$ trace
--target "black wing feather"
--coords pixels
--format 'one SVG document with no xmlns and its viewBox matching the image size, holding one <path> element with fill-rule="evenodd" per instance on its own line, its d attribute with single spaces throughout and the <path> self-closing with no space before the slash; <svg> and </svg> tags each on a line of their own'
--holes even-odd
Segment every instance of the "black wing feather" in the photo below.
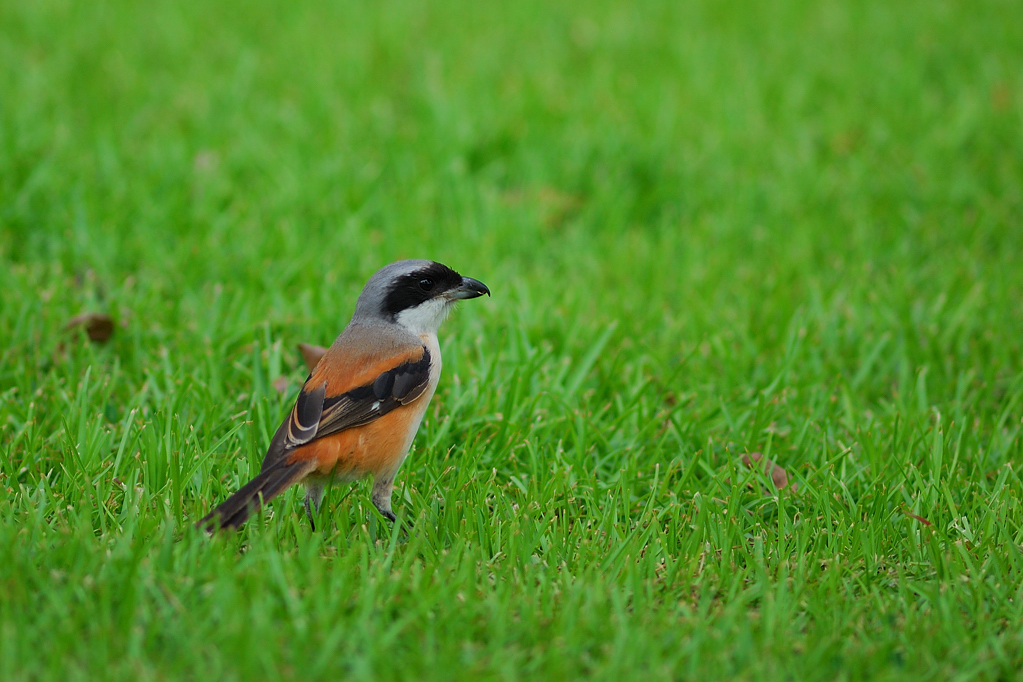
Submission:
<svg viewBox="0 0 1023 682">
<path fill-rule="evenodd" d="M 372 382 L 331 398 L 325 398 L 326 383 L 311 389 L 307 382 L 299 396 L 295 407 L 276 432 L 262 464 L 262 470 L 265 471 L 293 449 L 322 437 L 367 424 L 401 406 L 412 402 L 424 393 L 429 383 L 431 357 L 428 349 L 424 347 L 420 360 L 406 362 L 382 373 Z"/>
<path fill-rule="evenodd" d="M 429 350 L 425 348 L 421 360 L 406 362 L 380 375 L 372 384 L 356 388 L 339 396 L 325 400 L 319 425 L 318 438 L 369 423 L 397 408 L 413 401 L 422 395 L 429 383 L 430 363 Z"/>
<path fill-rule="evenodd" d="M 390 396 L 395 382 L 395 374 L 392 370 L 381 374 L 372 384 L 373 394 L 377 400 L 382 400 Z"/>
<path fill-rule="evenodd" d="M 327 382 L 323 382 L 320 386 L 310 391 L 303 390 L 299 395 L 294 409 L 289 417 L 289 440 L 296 445 L 306 443 L 314 439 L 317 434 L 319 423 L 323 409 Z"/>
</svg>

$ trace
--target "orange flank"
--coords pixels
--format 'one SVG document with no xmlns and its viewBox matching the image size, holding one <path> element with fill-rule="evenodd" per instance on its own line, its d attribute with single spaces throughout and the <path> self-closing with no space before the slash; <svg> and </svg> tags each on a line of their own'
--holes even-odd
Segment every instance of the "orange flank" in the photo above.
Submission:
<svg viewBox="0 0 1023 682">
<path fill-rule="evenodd" d="M 408 405 L 401 407 L 366 425 L 345 430 L 313 441 L 294 450 L 288 457 L 288 463 L 305 462 L 316 462 L 315 475 L 328 476 L 332 475 L 345 480 L 354 480 L 370 474 L 375 477 L 391 475 L 398 469 L 407 452 L 429 400 L 418 400 Z"/>
</svg>

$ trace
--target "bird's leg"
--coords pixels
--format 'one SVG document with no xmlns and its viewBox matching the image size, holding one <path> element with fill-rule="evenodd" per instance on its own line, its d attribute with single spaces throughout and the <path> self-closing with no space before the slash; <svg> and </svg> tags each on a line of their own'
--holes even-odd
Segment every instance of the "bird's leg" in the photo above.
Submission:
<svg viewBox="0 0 1023 682">
<path fill-rule="evenodd" d="M 373 503 L 382 516 L 383 516 L 391 522 L 395 522 L 397 517 L 393 512 L 391 506 L 391 498 L 393 487 L 393 474 L 376 478 L 373 487 L 371 497 Z"/>
<path fill-rule="evenodd" d="M 309 485 L 306 490 L 305 501 L 305 510 L 311 526 L 311 530 L 316 531 L 314 517 L 319 511 L 324 494 L 324 486 L 322 485 Z"/>
</svg>

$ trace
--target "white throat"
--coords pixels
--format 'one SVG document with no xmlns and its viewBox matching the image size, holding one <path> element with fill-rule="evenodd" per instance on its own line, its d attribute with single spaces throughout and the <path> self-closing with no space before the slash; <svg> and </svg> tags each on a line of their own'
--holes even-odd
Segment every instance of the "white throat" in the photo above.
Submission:
<svg viewBox="0 0 1023 682">
<path fill-rule="evenodd" d="M 428 300 L 414 307 L 403 310 L 395 318 L 396 322 L 417 336 L 424 335 L 435 335 L 452 308 L 454 302 L 444 297 L 437 297 Z"/>
</svg>

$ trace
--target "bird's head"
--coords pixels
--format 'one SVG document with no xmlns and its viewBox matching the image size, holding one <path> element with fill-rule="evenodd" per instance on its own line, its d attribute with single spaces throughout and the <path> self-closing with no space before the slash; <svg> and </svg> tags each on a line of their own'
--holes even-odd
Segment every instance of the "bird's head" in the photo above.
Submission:
<svg viewBox="0 0 1023 682">
<path fill-rule="evenodd" d="M 436 333 L 440 325 L 457 301 L 491 294 L 489 288 L 478 280 L 463 276 L 443 264 L 428 260 L 403 260 L 388 265 L 376 272 L 366 284 L 357 302 L 354 320 L 363 319 L 379 319 L 397 323 L 416 335 Z"/>
</svg>

